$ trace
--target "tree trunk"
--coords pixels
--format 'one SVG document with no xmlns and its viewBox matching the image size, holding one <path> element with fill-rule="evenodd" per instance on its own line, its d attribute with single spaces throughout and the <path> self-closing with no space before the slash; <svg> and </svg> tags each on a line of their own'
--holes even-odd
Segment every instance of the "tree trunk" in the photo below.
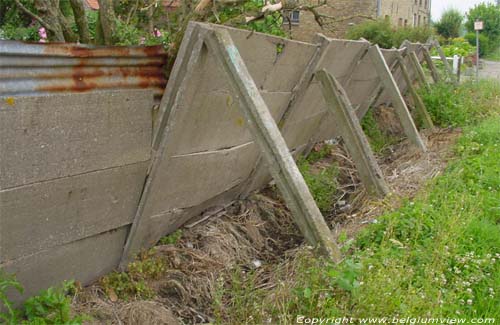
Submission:
<svg viewBox="0 0 500 325">
<path fill-rule="evenodd" d="M 37 11 L 40 16 L 43 20 L 51 28 L 48 28 L 49 38 L 55 41 L 64 42 L 65 38 L 59 20 L 59 5 L 58 0 L 35 0 L 34 4 Z"/>
<path fill-rule="evenodd" d="M 78 28 L 79 38 L 81 43 L 86 43 L 86 44 L 90 43 L 90 35 L 88 21 L 85 13 L 85 9 L 82 0 L 70 0 L 70 2 L 73 12 L 75 18 L 75 22 Z"/>
<path fill-rule="evenodd" d="M 115 14 L 113 6 L 113 0 L 98 0 L 100 6 L 99 13 L 100 22 L 102 29 L 104 41 L 105 45 L 112 45 L 114 42 L 114 36 L 116 28 L 116 21 Z"/>
<path fill-rule="evenodd" d="M 58 20 L 60 25 L 66 42 L 76 42 L 78 39 L 77 35 L 72 31 L 71 25 L 68 21 L 66 17 L 63 13 L 59 7 L 58 14 Z"/>
</svg>

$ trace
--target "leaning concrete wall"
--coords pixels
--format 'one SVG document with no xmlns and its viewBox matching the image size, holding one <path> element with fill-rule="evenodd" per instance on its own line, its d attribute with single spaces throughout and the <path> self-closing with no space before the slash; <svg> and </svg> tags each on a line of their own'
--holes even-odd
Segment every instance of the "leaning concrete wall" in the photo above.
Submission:
<svg viewBox="0 0 500 325">
<path fill-rule="evenodd" d="M 72 278 L 87 283 L 115 268 L 122 254 L 123 246 L 140 198 L 151 154 L 152 115 L 158 92 L 166 83 L 161 70 L 165 62 L 165 52 L 159 47 L 96 47 L 68 44 L 29 44 L 0 40 L 0 268 L 15 275 L 25 288 L 24 296 L 13 295 L 15 301 L 34 294 L 39 290 Z"/>
<path fill-rule="evenodd" d="M 173 231 L 195 216 L 226 205 L 267 184 L 271 180 L 258 147 L 254 142 L 228 79 L 214 56 L 202 42 L 203 31 L 222 28 L 228 31 L 292 153 L 297 156 L 312 143 L 338 136 L 336 125 L 328 112 L 317 81 L 307 76 L 319 69 L 325 69 L 341 83 L 361 118 L 379 87 L 379 79 L 366 53 L 371 44 L 364 41 L 327 40 L 328 47 L 219 26 L 193 23 L 189 26 L 157 114 L 153 114 L 154 98 L 163 81 L 157 72 L 163 63 L 160 55 L 150 58 L 139 49 L 81 49 L 74 52 L 70 46 L 59 45 L 54 49 L 0 43 L 0 55 L 7 59 L 0 62 L 0 78 L 10 81 L 0 85 L 0 268 L 15 274 L 26 288 L 24 297 L 67 279 L 76 279 L 86 284 L 117 267 L 121 259 L 125 244 L 133 240 L 132 251 L 150 247 L 162 236 Z M 394 49 L 382 53 L 390 66 L 394 65 Z M 59 64 L 54 73 L 46 76 L 48 64 Z M 16 56 L 26 60 L 24 65 L 17 63 Z M 132 230 L 139 220 L 141 224 L 136 233 Z M 30 58 L 34 53 L 44 58 L 37 60 Z"/>
</svg>

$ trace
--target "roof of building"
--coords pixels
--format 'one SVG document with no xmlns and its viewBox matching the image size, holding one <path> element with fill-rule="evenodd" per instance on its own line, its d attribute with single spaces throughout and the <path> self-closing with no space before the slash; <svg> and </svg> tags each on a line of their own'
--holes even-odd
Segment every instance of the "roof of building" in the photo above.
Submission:
<svg viewBox="0 0 500 325">
<path fill-rule="evenodd" d="M 98 0 L 85 0 L 86 5 L 87 5 L 90 9 L 97 10 L 99 9 L 99 5 Z"/>
</svg>

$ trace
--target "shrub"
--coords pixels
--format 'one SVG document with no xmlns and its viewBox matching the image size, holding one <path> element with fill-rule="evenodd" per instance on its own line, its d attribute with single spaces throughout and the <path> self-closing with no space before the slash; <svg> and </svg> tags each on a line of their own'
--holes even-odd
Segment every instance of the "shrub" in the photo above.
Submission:
<svg viewBox="0 0 500 325">
<path fill-rule="evenodd" d="M 363 38 L 373 43 L 378 45 L 383 48 L 391 48 L 393 45 L 393 30 L 391 24 L 389 20 L 385 19 L 386 20 L 367 21 L 355 26 L 348 31 L 347 36 L 348 39 L 358 39 Z"/>
<path fill-rule="evenodd" d="M 463 38 L 455 38 L 451 40 L 450 39 L 449 44 L 442 46 L 443 52 L 447 57 L 451 57 L 455 55 L 460 55 L 458 56 L 466 57 L 471 55 L 475 53 L 475 47 L 467 39 Z M 433 55 L 437 55 L 437 51 L 433 48 Z"/>
<path fill-rule="evenodd" d="M 438 34 L 446 38 L 447 39 L 459 37 L 462 26 L 462 23 L 464 18 L 462 14 L 458 10 L 454 9 L 449 9 L 443 13 L 441 20 L 439 22 L 435 23 L 435 27 Z"/>
<path fill-rule="evenodd" d="M 484 30 L 481 32 L 492 42 L 496 42 L 497 45 L 500 38 L 500 7 L 495 6 L 494 4 L 489 4 L 483 3 L 476 6 L 468 12 L 467 17 L 467 21 L 465 25 L 468 32 L 474 32 L 474 23 L 477 19 L 483 21 L 484 25 Z"/>
<path fill-rule="evenodd" d="M 426 42 L 432 34 L 432 30 L 427 27 L 409 27 L 397 28 L 393 27 L 388 19 L 383 20 L 367 21 L 353 27 L 348 31 L 347 36 L 348 39 L 358 39 L 363 38 L 383 48 L 390 48 L 394 47 L 398 48 L 405 39 L 414 42 Z"/>
<path fill-rule="evenodd" d="M 480 33 L 479 37 L 479 41 L 480 45 L 479 48 L 480 56 L 482 56 L 486 55 L 491 52 L 492 48 L 490 40 L 486 35 Z M 474 33 L 466 33 L 465 38 L 468 42 L 470 44 L 475 46 L 476 44 L 476 34 Z"/>
</svg>

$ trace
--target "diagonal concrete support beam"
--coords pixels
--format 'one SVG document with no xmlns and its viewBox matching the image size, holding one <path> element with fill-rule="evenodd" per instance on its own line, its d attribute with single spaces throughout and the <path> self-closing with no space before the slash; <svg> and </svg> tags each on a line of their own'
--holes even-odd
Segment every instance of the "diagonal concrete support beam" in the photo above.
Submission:
<svg viewBox="0 0 500 325">
<path fill-rule="evenodd" d="M 396 112 L 401 123 L 405 133 L 412 143 L 421 150 L 425 152 L 426 151 L 426 147 L 416 127 L 405 102 L 386 62 L 377 44 L 370 48 L 368 52 L 375 68 L 383 85 L 384 88 L 390 96 Z"/>
<path fill-rule="evenodd" d="M 193 73 L 194 67 L 199 59 L 203 44 L 199 29 L 195 28 L 190 28 L 185 32 L 190 34 L 190 41 L 179 50 L 183 58 L 182 67 L 172 72 L 175 76 L 177 82 L 169 85 L 166 93 L 160 105 L 160 116 L 155 130 L 152 155 L 147 177 L 144 186 L 136 213 L 132 222 L 125 244 L 118 268 L 122 270 L 126 269 L 128 264 L 141 249 L 141 244 L 147 236 L 145 229 L 148 221 L 144 216 L 144 210 L 150 196 L 153 180 L 156 175 L 161 162 L 161 158 L 166 150 L 166 138 L 167 132 L 164 132 L 171 110 L 184 95 L 184 89 L 187 81 Z"/>
<path fill-rule="evenodd" d="M 437 40 L 433 40 L 435 41 L 432 41 L 432 44 L 436 49 L 444 65 L 446 73 L 450 79 L 454 84 L 457 84 L 457 80 L 454 75 L 452 69 L 452 68 L 447 60 L 446 56 L 439 43 Z"/>
<path fill-rule="evenodd" d="M 426 62 L 431 72 L 431 75 L 433 79 L 434 83 L 436 83 L 440 82 L 440 78 L 441 79 L 438 71 L 434 63 L 430 54 L 429 50 L 424 46 L 423 49 L 423 55 Z"/>
<path fill-rule="evenodd" d="M 415 106 L 426 128 L 433 128 L 434 126 L 431 118 L 427 111 L 427 110 L 421 98 L 414 87 L 409 73 L 405 65 L 404 59 L 400 53 L 397 53 L 396 58 L 402 74 L 405 81 L 407 85 L 409 91 L 415 103 Z"/>
<path fill-rule="evenodd" d="M 316 73 L 316 77 L 320 82 L 322 86 L 322 91 L 329 111 L 337 122 L 338 127 L 341 135 L 346 144 L 346 148 L 352 157 L 362 180 L 368 192 L 381 197 L 385 196 L 390 191 L 383 177 L 383 175 L 375 158 L 349 100 L 343 88 L 337 80 L 325 70 L 321 70 Z"/>
<path fill-rule="evenodd" d="M 420 84 L 424 87 L 429 91 L 430 90 L 430 86 L 426 78 L 425 73 L 421 65 L 415 52 L 413 51 L 408 51 L 408 55 L 418 79 Z"/>
<path fill-rule="evenodd" d="M 320 248 L 321 252 L 336 261 L 340 261 L 340 251 L 333 239 L 330 231 L 309 190 L 276 124 L 245 64 L 228 32 L 223 30 L 209 32 L 205 39 L 207 47 L 216 57 L 225 71 L 234 90 L 237 94 L 240 102 L 239 106 L 247 121 L 251 132 L 256 143 L 259 147 L 274 179 L 294 217 L 295 221 L 309 243 Z"/>
</svg>

